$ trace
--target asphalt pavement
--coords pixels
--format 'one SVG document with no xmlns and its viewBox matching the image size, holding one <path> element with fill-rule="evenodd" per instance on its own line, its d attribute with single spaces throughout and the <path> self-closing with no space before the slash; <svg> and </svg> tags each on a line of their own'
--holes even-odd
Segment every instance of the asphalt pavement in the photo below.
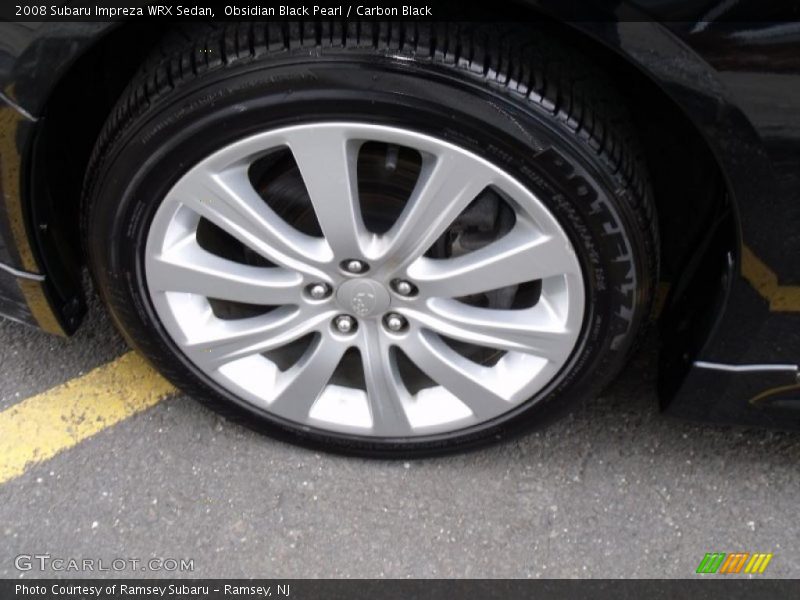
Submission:
<svg viewBox="0 0 800 600">
<path fill-rule="evenodd" d="M 775 554 L 762 577 L 800 577 L 800 523 L 796 517 L 800 492 L 800 434 L 697 425 L 661 416 L 653 389 L 656 343 L 653 339 L 607 393 L 545 430 L 476 452 L 442 458 L 408 461 L 369 460 L 327 455 L 272 440 L 225 421 L 183 395 L 171 397 L 26 470 L 23 474 L 0 485 L 0 577 L 91 576 L 92 572 L 17 569 L 15 558 L 21 555 L 48 554 L 52 558 L 102 560 L 107 567 L 115 560 L 188 559 L 194 569 L 181 572 L 141 571 L 138 566 L 108 573 L 116 576 L 267 577 L 691 577 L 706 552 L 769 552 Z M 128 349 L 95 301 L 83 327 L 74 338 L 65 341 L 0 319 L 0 412 L 115 359 Z"/>
</svg>

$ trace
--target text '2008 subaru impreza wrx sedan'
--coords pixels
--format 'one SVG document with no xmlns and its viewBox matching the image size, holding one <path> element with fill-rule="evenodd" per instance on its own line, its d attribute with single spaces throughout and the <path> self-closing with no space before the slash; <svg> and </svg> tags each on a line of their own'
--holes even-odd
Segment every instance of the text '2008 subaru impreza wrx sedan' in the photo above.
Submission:
<svg viewBox="0 0 800 600">
<path fill-rule="evenodd" d="M 753 20 L 764 3 L 631 2 L 624 14 L 590 1 L 592 19 L 570 19 L 559 2 L 531 1 L 515 5 L 524 17 L 513 24 L 336 20 L 248 22 L 154 21 L 1 23 L 0 28 L 0 313 L 60 336 L 78 329 L 84 312 L 83 267 L 127 340 L 177 386 L 231 418 L 293 441 L 364 454 L 409 454 L 470 447 L 550 420 L 578 400 L 598 393 L 624 366 L 650 323 L 660 328 L 659 393 L 665 412 L 719 422 L 788 427 L 800 425 L 800 236 L 800 27 L 790 22 Z"/>
</svg>

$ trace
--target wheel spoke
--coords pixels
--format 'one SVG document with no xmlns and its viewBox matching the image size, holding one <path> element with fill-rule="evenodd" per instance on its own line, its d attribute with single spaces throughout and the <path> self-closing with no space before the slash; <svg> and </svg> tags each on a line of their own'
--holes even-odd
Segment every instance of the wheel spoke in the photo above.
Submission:
<svg viewBox="0 0 800 600">
<path fill-rule="evenodd" d="M 434 299 L 428 302 L 429 310 L 408 312 L 425 327 L 445 336 L 468 343 L 513 352 L 519 352 L 531 354 L 554 361 L 563 360 L 569 352 L 574 341 L 574 335 L 554 318 L 551 312 L 541 303 L 528 310 L 497 310 L 473 307 L 454 300 Z"/>
<path fill-rule="evenodd" d="M 181 202 L 237 239 L 251 249 L 276 264 L 318 277 L 322 273 L 316 266 L 332 259 L 323 241 L 302 233 L 287 223 L 266 204 L 250 183 L 246 167 L 236 167 L 219 174 L 199 172 L 176 186 L 175 193 Z"/>
<path fill-rule="evenodd" d="M 279 376 L 279 391 L 268 407 L 284 417 L 303 422 L 308 419 L 311 408 L 328 383 L 341 360 L 348 345 L 332 339 L 326 335 L 322 335 L 291 368 Z"/>
<path fill-rule="evenodd" d="M 396 363 L 390 352 L 390 347 L 382 338 L 378 323 L 366 323 L 362 329 L 360 349 L 373 424 L 372 429 L 374 435 L 407 435 L 411 433 L 411 427 L 402 402 L 404 396 L 407 392 L 400 378 Z"/>
<path fill-rule="evenodd" d="M 485 374 L 486 369 L 462 356 L 448 346 L 437 335 L 423 331 L 416 331 L 409 334 L 409 338 L 403 345 L 403 349 L 411 360 L 434 381 L 442 386 L 467 405 L 478 419 L 484 419 L 508 409 L 511 405 L 507 399 L 500 395 L 493 379 Z"/>
<path fill-rule="evenodd" d="M 408 276 L 418 284 L 421 294 L 430 297 L 460 297 L 557 275 L 571 273 L 577 264 L 572 251 L 562 239 L 538 235 L 526 227 L 518 227 L 499 240 L 463 256 L 447 259 L 437 259 L 421 258 L 408 268 Z"/>
<path fill-rule="evenodd" d="M 262 316 L 239 320 L 227 321 L 210 316 L 210 323 L 204 329 L 205 337 L 201 340 L 190 340 L 183 348 L 196 363 L 207 369 L 214 370 L 225 364 L 245 357 L 279 348 L 317 330 L 333 317 L 334 311 L 311 314 L 301 309 L 286 306 Z"/>
<path fill-rule="evenodd" d="M 358 196 L 358 185 L 356 177 L 356 168 L 359 143 L 349 140 L 342 129 L 324 127 L 298 130 L 287 137 L 290 148 L 300 171 L 322 231 L 334 255 L 341 258 L 365 258 L 361 244 L 370 237 L 363 223 Z"/>
<path fill-rule="evenodd" d="M 260 267 L 245 265 L 216 256 L 198 246 L 193 237 L 159 256 L 150 257 L 148 268 L 148 285 L 152 291 L 172 291 L 199 294 L 209 298 L 252 304 L 271 305 L 293 304 L 300 300 L 303 280 L 299 273 L 280 268 Z"/>
<path fill-rule="evenodd" d="M 397 221 L 384 237 L 381 256 L 396 268 L 406 265 L 428 250 L 465 208 L 491 183 L 492 175 L 488 168 L 481 163 L 466 161 L 455 155 L 446 152 L 437 158 L 424 161 L 418 182 L 407 204 Z"/>
</svg>

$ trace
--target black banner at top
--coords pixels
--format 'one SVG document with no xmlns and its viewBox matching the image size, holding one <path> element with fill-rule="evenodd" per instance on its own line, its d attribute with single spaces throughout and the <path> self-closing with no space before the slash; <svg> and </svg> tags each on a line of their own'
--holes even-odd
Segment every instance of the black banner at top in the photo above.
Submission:
<svg viewBox="0 0 800 600">
<path fill-rule="evenodd" d="M 0 3 L 0 20 L 22 22 L 67 22 L 74 21 L 99 22 L 132 20 L 213 21 L 262 19 L 342 19 L 347 20 L 368 19 L 459 21 L 530 21 L 553 18 L 569 21 L 663 21 L 686 22 L 710 21 L 719 22 L 797 22 L 800 28 L 800 3 L 796 0 L 745 0 L 738 2 L 719 0 L 673 0 L 668 2 L 649 0 L 331 0 L 281 0 L 274 2 L 255 0 L 154 0 L 80 0 L 64 1 L 9 0 Z"/>
</svg>

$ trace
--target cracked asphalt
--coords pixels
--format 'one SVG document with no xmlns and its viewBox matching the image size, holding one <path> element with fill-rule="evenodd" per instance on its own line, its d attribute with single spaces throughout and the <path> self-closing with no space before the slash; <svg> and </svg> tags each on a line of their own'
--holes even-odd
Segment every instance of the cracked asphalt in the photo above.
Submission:
<svg viewBox="0 0 800 600">
<path fill-rule="evenodd" d="M 160 557 L 194 559 L 194 571 L 181 573 L 121 571 L 118 576 L 267 577 L 692 577 L 706 551 L 774 552 L 764 577 L 800 577 L 800 524 L 796 516 L 800 488 L 800 438 L 798 434 L 697 425 L 659 415 L 653 390 L 655 343 L 653 339 L 620 379 L 602 396 L 548 429 L 473 453 L 408 462 L 346 458 L 302 449 L 266 438 L 221 419 L 183 395 L 171 398 L 98 434 L 0 486 L 0 578 L 53 576 L 53 571 L 17 571 L 13 559 L 20 554 L 47 553 L 54 557 L 103 559 Z M 80 333 L 64 341 L 0 319 L 0 411 L 120 356 L 127 348 L 95 302 Z M 84 576 L 92 574 L 63 572 L 59 576 Z"/>
</svg>

